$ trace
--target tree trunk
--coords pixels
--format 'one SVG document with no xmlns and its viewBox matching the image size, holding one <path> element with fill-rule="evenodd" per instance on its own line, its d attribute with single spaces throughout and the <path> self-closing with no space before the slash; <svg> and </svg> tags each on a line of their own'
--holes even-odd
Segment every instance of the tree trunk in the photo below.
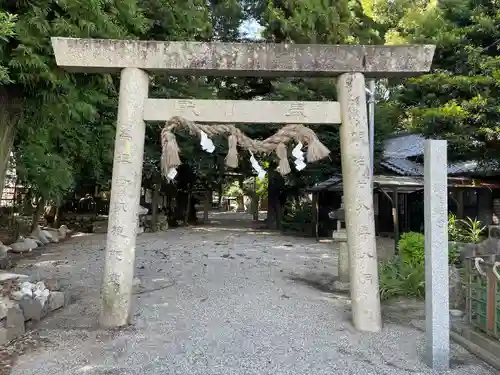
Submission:
<svg viewBox="0 0 500 375">
<path fill-rule="evenodd" d="M 191 205 L 191 191 L 189 191 L 187 197 L 187 201 L 185 214 L 184 221 L 184 225 L 188 226 Z"/>
<path fill-rule="evenodd" d="M 14 140 L 15 132 L 15 125 L 13 121 L 9 121 L 8 117 L 5 114 L 3 109 L 0 109 L 0 175 L 0 196 L 3 191 L 5 186 L 6 178 L 9 165 L 10 155 Z"/>
<path fill-rule="evenodd" d="M 252 190 L 250 206 L 250 210 L 252 214 L 253 221 L 258 222 L 259 218 L 259 197 L 256 192 L 256 177 L 254 177 L 253 180 L 252 186 Z"/>
<path fill-rule="evenodd" d="M 259 219 L 259 198 L 257 194 L 255 192 L 251 197 L 250 209 L 252 214 L 253 221 L 258 221 Z"/>
<path fill-rule="evenodd" d="M 222 181 L 219 185 L 218 192 L 218 202 L 217 207 L 219 210 L 221 209 L 222 201 L 223 188 L 223 184 Z"/>
<path fill-rule="evenodd" d="M 22 94 L 18 92 L 17 93 L 15 88 L 11 87 L 8 89 L 5 87 L 0 89 L 0 198 L 2 194 L 5 184 L 6 176 L 9 164 L 10 155 L 12 148 L 15 136 L 16 125 L 21 116 L 21 102 Z"/>
<path fill-rule="evenodd" d="M 268 187 L 268 198 L 267 221 L 267 227 L 272 230 L 280 229 L 281 226 L 282 208 L 281 190 L 283 189 L 283 179 L 280 174 L 272 169 L 270 169 L 268 177 L 269 178 Z"/>
<path fill-rule="evenodd" d="M 204 212 L 203 216 L 203 220 L 205 223 L 209 221 L 209 212 L 211 208 L 212 204 L 212 191 L 208 189 L 205 192 Z"/>
<path fill-rule="evenodd" d="M 54 218 L 54 226 L 55 228 L 59 228 L 60 227 L 61 215 L 62 217 L 61 213 L 62 209 L 61 208 L 61 204 L 58 204 L 56 208 L 56 210 Z"/>
<path fill-rule="evenodd" d="M 38 224 L 40 218 L 44 211 L 45 205 L 45 199 L 42 197 L 38 199 L 38 202 L 35 210 L 33 214 L 32 219 L 31 231 L 35 230 L 35 229 Z"/>
<path fill-rule="evenodd" d="M 155 232 L 158 230 L 158 208 L 160 197 L 160 189 L 161 185 L 162 184 L 158 183 L 154 185 L 154 187 L 152 199 L 152 220 L 151 218 L 152 226 L 152 231 Z"/>
</svg>

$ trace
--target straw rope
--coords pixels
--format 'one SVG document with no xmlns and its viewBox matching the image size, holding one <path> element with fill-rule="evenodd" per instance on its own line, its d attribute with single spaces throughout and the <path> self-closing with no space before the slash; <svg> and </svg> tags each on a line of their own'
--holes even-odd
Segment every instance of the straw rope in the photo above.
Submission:
<svg viewBox="0 0 500 375">
<path fill-rule="evenodd" d="M 174 133 L 175 129 L 186 128 L 193 135 L 200 136 L 202 130 L 209 137 L 222 134 L 228 134 L 228 143 L 229 149 L 226 159 L 226 165 L 235 169 L 238 165 L 238 158 L 237 145 L 254 153 L 269 153 L 275 151 L 280 161 L 278 169 L 282 175 L 286 175 L 291 171 L 288 159 L 288 155 L 286 144 L 292 140 L 300 142 L 308 147 L 307 154 L 307 162 L 313 162 L 322 159 L 329 155 L 330 151 L 320 141 L 313 130 L 300 124 L 293 124 L 287 125 L 282 128 L 273 135 L 264 140 L 255 140 L 248 137 L 239 129 L 233 125 L 219 124 L 210 125 L 198 124 L 184 118 L 176 116 L 167 121 L 161 133 L 162 155 L 161 163 L 162 169 L 165 175 L 171 168 L 177 168 L 181 163 L 179 155 L 179 148 Z"/>
</svg>

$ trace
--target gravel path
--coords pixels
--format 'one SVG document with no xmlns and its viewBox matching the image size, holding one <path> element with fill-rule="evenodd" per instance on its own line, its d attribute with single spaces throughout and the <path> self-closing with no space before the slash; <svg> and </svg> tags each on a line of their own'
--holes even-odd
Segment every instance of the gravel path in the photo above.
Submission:
<svg viewBox="0 0 500 375">
<path fill-rule="evenodd" d="M 332 244 L 317 243 L 311 239 L 299 239 L 251 229 L 243 225 L 244 214 L 228 214 L 215 215 L 215 225 L 184 229 L 175 229 L 159 234 L 144 234 L 138 237 L 136 272 L 142 283 L 136 298 L 136 321 L 134 326 L 119 332 L 98 330 L 97 321 L 105 239 L 104 235 L 92 235 L 77 237 L 47 249 L 38 259 L 24 260 L 15 270 L 20 273 L 36 275 L 43 278 L 58 277 L 76 299 L 74 303 L 40 323 L 39 334 L 47 340 L 36 350 L 20 357 L 11 375 L 67 375 L 71 374 L 108 375 L 249 375 L 394 374 L 434 374 L 421 361 L 424 345 L 424 334 L 410 325 L 412 319 L 418 319 L 422 316 L 403 313 L 404 319 L 387 316 L 382 334 L 363 334 L 355 331 L 349 321 L 350 313 L 349 301 L 344 295 L 326 292 L 336 261 Z M 496 373 L 461 348 L 453 345 L 453 375 L 488 375 Z M 223 227 L 230 222 L 234 228 Z"/>
</svg>

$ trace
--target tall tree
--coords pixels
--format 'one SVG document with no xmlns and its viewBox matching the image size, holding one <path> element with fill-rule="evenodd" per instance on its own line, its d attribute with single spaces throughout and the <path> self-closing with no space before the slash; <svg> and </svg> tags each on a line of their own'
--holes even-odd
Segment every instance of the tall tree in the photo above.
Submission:
<svg viewBox="0 0 500 375">
<path fill-rule="evenodd" d="M 437 46 L 430 74 L 396 83 L 393 96 L 394 100 L 391 104 L 393 121 L 398 123 L 402 129 L 419 132 L 427 136 L 448 139 L 450 146 L 450 157 L 461 159 L 475 159 L 479 161 L 497 163 L 499 159 L 500 143 L 499 133 L 500 115 L 500 2 L 496 0 L 442 0 L 416 4 L 407 9 L 399 21 L 391 21 L 391 28 L 387 31 L 389 43 L 429 43 Z"/>
<path fill-rule="evenodd" d="M 380 43 L 382 40 L 376 24 L 363 10 L 363 4 L 356 0 L 327 1 L 321 0 L 263 0 L 247 4 L 247 10 L 264 28 L 262 35 L 267 41 L 281 43 L 285 42 L 302 43 L 335 44 L 366 43 Z M 294 171 L 284 179 L 280 179 L 275 173 L 269 175 L 268 224 L 272 229 L 280 226 L 282 207 L 286 196 L 299 196 L 304 188 L 329 177 L 334 173 L 340 171 L 340 160 L 338 127 L 324 126 L 314 128 L 322 142 L 332 151 L 331 158 L 316 163 L 299 172 Z M 336 99 L 336 79 L 315 79 L 299 78 L 297 79 L 274 79 L 268 86 L 268 92 L 264 95 L 267 99 L 278 100 L 330 101 Z M 271 169 L 277 165 L 271 160 Z M 268 131 L 276 130 L 268 127 Z"/>
<path fill-rule="evenodd" d="M 69 74 L 58 68 L 55 63 L 49 37 L 58 36 L 108 38 L 124 38 L 144 35 L 147 25 L 141 11 L 134 0 L 103 2 L 99 0 L 80 1 L 72 0 L 40 0 L 12 1 L 2 0 L 0 4 L 1 11 L 17 15 L 13 36 L 3 45 L 0 65 L 8 67 L 10 80 L 0 85 L 0 103 L 5 104 L 0 107 L 0 134 L 7 147 L 2 152 L 0 163 L 0 180 L 4 182 L 6 161 L 9 157 L 11 145 L 15 142 L 15 159 L 22 177 L 44 200 L 61 194 L 72 186 L 76 172 L 86 165 L 88 170 L 98 172 L 100 161 L 99 154 L 107 152 L 96 152 L 96 147 L 105 145 L 105 151 L 110 149 L 109 129 L 114 126 L 114 117 L 105 112 L 116 105 L 116 87 L 113 77 L 98 75 L 89 76 Z"/>
</svg>

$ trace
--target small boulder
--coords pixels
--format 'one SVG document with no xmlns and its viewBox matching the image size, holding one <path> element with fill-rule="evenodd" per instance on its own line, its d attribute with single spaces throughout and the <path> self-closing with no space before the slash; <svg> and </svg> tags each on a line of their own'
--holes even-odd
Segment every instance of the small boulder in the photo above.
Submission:
<svg viewBox="0 0 500 375">
<path fill-rule="evenodd" d="M 14 302 L 9 299 L 10 298 L 4 297 L 0 297 L 0 320 L 1 320 L 7 317 L 8 310 L 14 305 Z"/>
<path fill-rule="evenodd" d="M 57 292 L 55 291 L 50 293 L 48 301 L 49 307 L 51 311 L 54 311 L 63 307 L 65 303 L 65 296 L 64 292 Z"/>
<path fill-rule="evenodd" d="M 52 234 L 48 231 L 44 230 L 41 230 L 41 234 L 50 242 L 53 242 Z"/>
<path fill-rule="evenodd" d="M 24 315 L 25 320 L 40 321 L 43 311 L 44 305 L 40 299 L 36 298 L 32 298 L 27 296 L 23 296 L 23 298 L 19 301 L 19 305 L 21 308 Z"/>
<path fill-rule="evenodd" d="M 54 278 L 50 278 L 52 279 L 45 279 L 44 283 L 45 283 L 46 288 L 50 291 L 58 291 L 60 290 L 60 286 L 58 280 Z"/>
<path fill-rule="evenodd" d="M 71 234 L 71 232 L 67 227 L 66 225 L 61 225 L 59 229 L 58 228 L 59 239 L 65 239 L 70 232 Z"/>
<path fill-rule="evenodd" d="M 6 320 L 7 337 L 7 341 L 10 341 L 24 334 L 25 332 L 25 323 L 24 325 L 25 320 L 22 309 L 18 305 L 14 305 L 8 309 Z"/>
<path fill-rule="evenodd" d="M 35 240 L 30 238 L 26 238 L 21 240 L 10 245 L 12 252 L 20 253 L 21 252 L 27 252 L 37 248 L 38 246 Z"/>
<path fill-rule="evenodd" d="M 50 241 L 45 234 L 43 234 L 41 229 L 40 226 L 36 226 L 36 228 L 34 229 L 30 235 L 30 238 L 33 238 L 40 241 L 42 245 L 46 245 L 46 244 L 50 243 Z"/>
<path fill-rule="evenodd" d="M 7 253 L 13 249 L 9 246 L 4 245 L 0 240 L 0 259 L 7 257 Z"/>
<path fill-rule="evenodd" d="M 59 241 L 59 232 L 57 229 L 49 228 L 44 228 L 43 231 L 47 233 L 50 237 L 52 243 L 58 243 Z"/>
<path fill-rule="evenodd" d="M 38 238 L 34 238 L 34 237 L 30 235 L 25 238 L 34 240 L 37 245 L 37 247 L 40 247 L 44 245 L 42 241 L 41 242 Z"/>
</svg>

